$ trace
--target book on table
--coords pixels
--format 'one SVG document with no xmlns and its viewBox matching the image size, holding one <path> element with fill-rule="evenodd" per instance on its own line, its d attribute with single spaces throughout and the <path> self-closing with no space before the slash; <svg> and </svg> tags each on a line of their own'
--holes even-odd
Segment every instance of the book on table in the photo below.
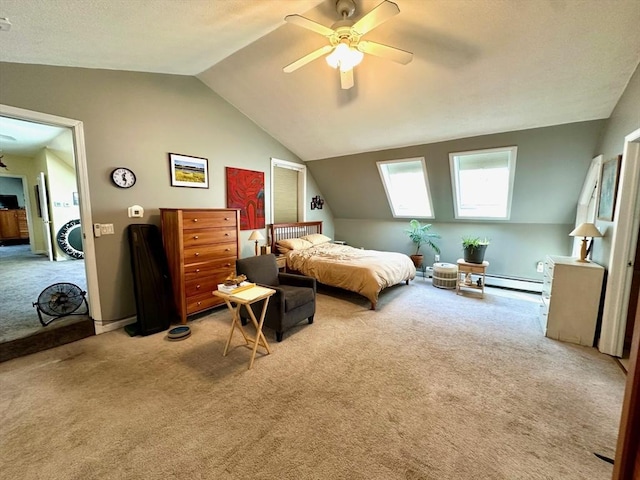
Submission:
<svg viewBox="0 0 640 480">
<path fill-rule="evenodd" d="M 276 292 L 274 290 L 266 287 L 258 286 L 254 284 L 254 285 L 249 288 L 238 292 L 237 290 L 229 294 L 234 300 L 238 300 L 244 302 L 250 302 L 264 298 L 265 298 Z"/>
<path fill-rule="evenodd" d="M 255 283 L 248 282 L 244 281 L 238 285 L 233 285 L 229 286 L 222 284 L 218 284 L 218 290 L 223 293 L 230 294 L 237 293 L 246 290 L 255 286 Z"/>
</svg>

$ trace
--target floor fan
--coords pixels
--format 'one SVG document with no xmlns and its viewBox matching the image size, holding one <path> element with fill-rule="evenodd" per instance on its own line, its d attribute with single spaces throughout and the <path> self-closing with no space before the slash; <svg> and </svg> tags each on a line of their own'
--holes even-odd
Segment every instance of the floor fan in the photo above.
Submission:
<svg viewBox="0 0 640 480">
<path fill-rule="evenodd" d="M 37 301 L 32 304 L 37 310 L 40 322 L 45 327 L 55 320 L 70 315 L 85 315 L 89 313 L 86 297 L 86 292 L 81 290 L 77 285 L 70 283 L 63 282 L 50 285 L 41 292 Z M 53 317 L 46 322 L 43 318 L 42 313 L 48 316 Z M 85 308 L 82 311 L 76 312 L 84 303 Z"/>
</svg>

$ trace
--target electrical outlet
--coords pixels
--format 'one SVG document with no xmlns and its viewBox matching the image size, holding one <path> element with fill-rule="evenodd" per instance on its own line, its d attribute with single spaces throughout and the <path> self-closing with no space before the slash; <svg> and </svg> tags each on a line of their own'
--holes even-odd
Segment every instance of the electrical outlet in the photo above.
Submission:
<svg viewBox="0 0 640 480">
<path fill-rule="evenodd" d="M 539 261 L 537 264 L 536 271 L 539 273 L 543 273 L 544 269 L 544 265 L 542 261 Z"/>
</svg>

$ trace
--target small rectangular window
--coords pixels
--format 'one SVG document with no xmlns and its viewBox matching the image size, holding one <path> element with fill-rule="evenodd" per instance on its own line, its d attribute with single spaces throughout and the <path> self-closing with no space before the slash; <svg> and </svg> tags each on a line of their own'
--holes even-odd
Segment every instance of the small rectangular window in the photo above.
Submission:
<svg viewBox="0 0 640 480">
<path fill-rule="evenodd" d="M 474 151 L 449 153 L 454 199 L 455 219 L 493 220 L 508 220 L 510 216 L 517 150 L 516 146 Z"/>
<path fill-rule="evenodd" d="M 379 161 L 377 164 L 387 197 L 394 217 L 421 218 L 434 218 L 425 160 L 422 157 L 390 161 Z"/>
</svg>

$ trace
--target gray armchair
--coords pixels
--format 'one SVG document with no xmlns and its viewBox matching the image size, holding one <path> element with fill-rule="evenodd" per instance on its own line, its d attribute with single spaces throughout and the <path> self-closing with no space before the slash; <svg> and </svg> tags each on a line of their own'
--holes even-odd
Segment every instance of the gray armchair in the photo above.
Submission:
<svg viewBox="0 0 640 480">
<path fill-rule="evenodd" d="M 276 290 L 275 294 L 270 297 L 268 306 L 264 321 L 264 325 L 275 330 L 277 342 L 283 341 L 283 332 L 306 318 L 309 324 L 313 323 L 316 304 L 316 282 L 314 278 L 301 275 L 279 272 L 274 253 L 236 260 L 236 275 L 245 274 L 248 281 Z M 258 319 L 262 309 L 263 301 L 250 305 Z M 248 313 L 241 311 L 242 324 L 246 324 Z"/>
</svg>

